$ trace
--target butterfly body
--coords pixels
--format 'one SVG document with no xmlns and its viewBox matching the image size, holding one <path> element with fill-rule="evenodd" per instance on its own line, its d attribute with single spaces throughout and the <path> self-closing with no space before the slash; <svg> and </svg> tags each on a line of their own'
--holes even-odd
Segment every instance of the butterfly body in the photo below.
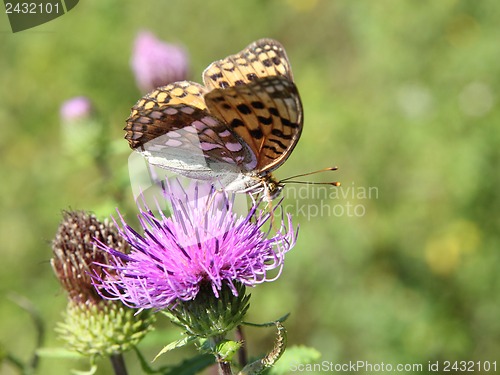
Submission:
<svg viewBox="0 0 500 375">
<path fill-rule="evenodd" d="M 262 39 L 253 43 L 241 52 L 211 64 L 203 74 L 204 86 L 190 81 L 176 82 L 159 88 L 143 97 L 133 108 L 125 128 L 130 147 L 144 155 L 149 163 L 188 177 L 220 184 L 224 190 L 249 193 L 264 193 L 265 199 L 270 200 L 280 193 L 282 186 L 270 173 L 285 162 L 298 141 L 303 127 L 303 112 L 299 94 L 293 80 L 289 63 L 283 47 L 276 41 L 269 39 Z"/>
</svg>

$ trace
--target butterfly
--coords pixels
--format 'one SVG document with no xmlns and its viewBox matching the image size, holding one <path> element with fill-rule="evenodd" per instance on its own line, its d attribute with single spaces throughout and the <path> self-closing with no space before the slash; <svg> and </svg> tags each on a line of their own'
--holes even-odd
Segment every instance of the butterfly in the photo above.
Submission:
<svg viewBox="0 0 500 375">
<path fill-rule="evenodd" d="M 283 46 L 277 41 L 270 39 L 261 39 L 254 42 L 238 53 L 212 63 L 203 73 L 203 85 L 188 81 L 175 82 L 156 89 L 139 100 L 132 109 L 125 128 L 127 139 L 131 148 L 144 155 L 149 163 L 191 178 L 220 183 L 224 190 L 240 193 L 263 193 L 266 200 L 270 201 L 280 194 L 284 184 L 272 176 L 272 172 L 287 160 L 299 140 L 303 126 L 303 108 L 297 88 L 293 81 L 290 64 Z"/>
</svg>

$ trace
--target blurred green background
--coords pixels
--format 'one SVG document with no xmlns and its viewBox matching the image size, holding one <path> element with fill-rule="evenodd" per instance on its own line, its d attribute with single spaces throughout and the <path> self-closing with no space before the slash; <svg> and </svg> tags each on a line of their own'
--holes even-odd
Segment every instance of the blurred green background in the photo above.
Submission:
<svg viewBox="0 0 500 375">
<path fill-rule="evenodd" d="M 288 257 L 280 280 L 252 289 L 252 304 L 247 320 L 264 323 L 291 311 L 287 325 L 290 345 L 304 344 L 321 350 L 323 360 L 338 363 L 361 360 L 373 363 L 423 363 L 450 360 L 497 361 L 500 351 L 500 264 L 499 213 L 500 110 L 497 104 L 500 85 L 500 3 L 492 0 L 474 1 L 366 1 L 289 0 L 230 2 L 217 0 L 133 2 L 86 0 L 64 16 L 36 28 L 12 35 L 6 15 L 0 15 L 0 177 L 0 227 L 2 270 L 0 274 L 0 345 L 22 358 L 27 358 L 34 346 L 34 327 L 27 314 L 12 302 L 13 294 L 25 296 L 38 308 L 47 325 L 45 347 L 61 346 L 53 331 L 67 300 L 50 268 L 50 243 L 61 217 L 61 209 L 89 209 L 104 217 L 113 214 L 116 205 L 131 218 L 136 214 L 127 184 L 126 165 L 129 151 L 122 128 L 133 104 L 141 97 L 130 68 L 133 40 L 139 30 L 149 30 L 165 41 L 183 43 L 191 57 L 191 80 L 200 82 L 203 69 L 214 60 L 236 53 L 255 39 L 272 36 L 286 47 L 304 106 L 305 125 L 302 137 L 292 156 L 276 175 L 280 178 L 333 165 L 341 167 L 338 172 L 308 177 L 315 181 L 337 179 L 344 185 L 337 190 L 318 190 L 321 200 L 315 199 L 311 187 L 306 196 L 294 200 L 296 187 L 288 187 L 286 203 L 300 227 L 299 241 Z M 80 95 L 90 97 L 109 130 L 109 144 L 115 145 L 106 162 L 112 173 L 104 172 L 82 158 L 65 154 L 58 109 L 66 99 Z M 177 337 L 179 331 L 160 321 L 157 333 L 140 345 L 150 360 L 165 343 Z M 70 368 L 86 369 L 86 361 L 42 359 L 39 374 L 68 373 Z M 255 355 L 272 346 L 274 330 L 248 330 L 249 351 Z M 159 360 L 163 364 L 189 357 L 191 350 L 180 350 Z M 131 374 L 140 373 L 134 353 L 126 357 Z M 99 374 L 111 373 L 108 363 L 102 360 Z M 18 373 L 4 363 L 0 371 L 4 375 Z"/>
</svg>

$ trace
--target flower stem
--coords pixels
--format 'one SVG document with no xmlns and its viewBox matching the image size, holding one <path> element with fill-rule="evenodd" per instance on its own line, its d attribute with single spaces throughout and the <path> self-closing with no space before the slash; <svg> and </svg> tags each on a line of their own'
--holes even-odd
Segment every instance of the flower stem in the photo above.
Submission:
<svg viewBox="0 0 500 375">
<path fill-rule="evenodd" d="M 223 361 L 219 362 L 218 361 L 219 369 L 219 375 L 232 375 L 231 367 L 229 362 Z"/>
<path fill-rule="evenodd" d="M 112 364 L 114 371 L 115 375 L 127 375 L 127 372 L 123 356 L 120 352 L 115 354 L 111 355 L 110 360 Z"/>
<path fill-rule="evenodd" d="M 215 352 L 213 353 L 215 356 L 218 364 L 218 370 L 219 375 L 232 375 L 232 372 L 230 362 L 226 361 L 219 353 Z M 213 336 L 209 338 L 210 345 L 215 351 L 215 349 L 219 343 L 220 344 L 224 339 L 224 335 L 221 335 L 217 336 Z"/>
<path fill-rule="evenodd" d="M 238 353 L 238 359 L 240 367 L 242 368 L 246 365 L 248 361 L 246 348 L 245 343 L 245 337 L 242 325 L 238 325 L 236 331 L 236 337 L 237 341 L 242 342 L 243 344 L 239 350 Z"/>
</svg>

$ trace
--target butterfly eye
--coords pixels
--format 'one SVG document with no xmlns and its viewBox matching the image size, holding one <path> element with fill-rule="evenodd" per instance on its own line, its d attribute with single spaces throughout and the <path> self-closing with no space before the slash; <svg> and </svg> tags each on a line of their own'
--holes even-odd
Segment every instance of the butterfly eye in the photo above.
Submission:
<svg viewBox="0 0 500 375">
<path fill-rule="evenodd" d="M 267 183 L 268 196 L 270 200 L 273 200 L 280 195 L 284 187 L 284 185 L 280 183 L 273 180 L 273 181 Z"/>
</svg>

